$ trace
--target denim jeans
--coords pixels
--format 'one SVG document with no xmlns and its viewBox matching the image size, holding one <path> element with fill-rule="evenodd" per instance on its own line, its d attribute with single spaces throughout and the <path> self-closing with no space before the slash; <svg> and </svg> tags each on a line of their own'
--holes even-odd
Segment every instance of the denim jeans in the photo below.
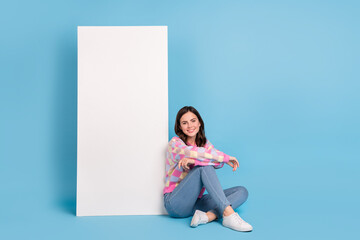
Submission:
<svg viewBox="0 0 360 240">
<path fill-rule="evenodd" d="M 205 212 L 212 211 L 219 219 L 222 218 L 224 210 L 227 206 L 231 205 L 233 209 L 237 208 L 247 200 L 248 192 L 246 188 L 242 186 L 237 186 L 223 190 L 216 174 L 215 169 L 211 164 L 206 166 L 196 166 L 190 170 L 186 176 L 172 192 L 164 194 L 164 206 L 170 216 L 175 217 L 188 217 L 193 215 L 197 209 Z M 200 199 L 198 197 L 203 186 L 207 190 L 208 194 L 204 194 Z"/>
</svg>

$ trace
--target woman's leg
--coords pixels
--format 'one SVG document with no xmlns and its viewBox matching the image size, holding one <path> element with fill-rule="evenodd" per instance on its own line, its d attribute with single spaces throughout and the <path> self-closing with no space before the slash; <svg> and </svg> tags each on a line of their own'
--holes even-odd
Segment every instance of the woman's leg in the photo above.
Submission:
<svg viewBox="0 0 360 240">
<path fill-rule="evenodd" d="M 202 187 L 205 186 L 209 194 L 212 198 L 218 210 L 223 212 L 225 208 L 231 204 L 226 197 L 224 192 L 218 179 L 213 166 L 209 165 L 207 166 L 198 166 L 194 167 L 180 183 L 171 193 L 166 200 L 166 207 L 169 214 L 178 217 L 188 217 L 193 215 L 194 206 L 197 201 Z"/>
<path fill-rule="evenodd" d="M 194 205 L 197 200 L 201 190 L 203 186 L 201 179 L 201 169 L 196 167 L 195 167 L 189 171 L 189 172 L 176 188 L 171 192 L 164 198 L 164 204 L 167 211 L 170 216 L 175 217 L 186 217 L 192 209 Z"/>
<path fill-rule="evenodd" d="M 242 186 L 238 186 L 230 188 L 224 190 L 224 193 L 227 198 L 231 204 L 231 206 L 234 210 L 240 206 L 247 200 L 248 196 L 248 192 L 246 188 Z M 203 198 L 198 199 L 194 206 L 193 212 L 195 212 L 197 209 L 206 212 L 210 211 L 214 213 L 219 218 L 223 217 L 222 216 L 223 212 L 220 213 L 217 208 L 217 204 L 215 202 L 212 198 L 210 194 L 205 194 L 201 197 Z"/>
</svg>

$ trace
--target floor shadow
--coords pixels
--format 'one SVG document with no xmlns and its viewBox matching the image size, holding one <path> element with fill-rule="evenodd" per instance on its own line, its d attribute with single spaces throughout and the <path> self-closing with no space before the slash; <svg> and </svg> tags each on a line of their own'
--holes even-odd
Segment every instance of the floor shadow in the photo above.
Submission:
<svg viewBox="0 0 360 240">
<path fill-rule="evenodd" d="M 64 211 L 76 216 L 76 196 L 77 156 L 77 27 L 75 26 L 61 36 L 58 40 L 58 48 L 56 53 L 55 68 L 56 75 L 54 76 L 53 101 L 52 117 L 53 121 L 52 136 L 54 141 L 53 150 L 55 163 L 52 165 L 56 167 L 53 169 L 54 185 L 54 190 L 56 197 L 56 206 Z"/>
</svg>

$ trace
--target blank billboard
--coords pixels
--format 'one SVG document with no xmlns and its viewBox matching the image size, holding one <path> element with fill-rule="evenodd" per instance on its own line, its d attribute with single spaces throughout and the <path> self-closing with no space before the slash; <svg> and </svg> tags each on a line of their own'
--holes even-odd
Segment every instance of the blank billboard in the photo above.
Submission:
<svg viewBox="0 0 360 240">
<path fill-rule="evenodd" d="M 78 93 L 77 178 L 77 197 L 76 216 L 112 215 L 154 215 L 167 214 L 163 206 L 163 193 L 165 170 L 165 161 L 168 138 L 168 69 L 167 26 L 78 26 Z"/>
</svg>

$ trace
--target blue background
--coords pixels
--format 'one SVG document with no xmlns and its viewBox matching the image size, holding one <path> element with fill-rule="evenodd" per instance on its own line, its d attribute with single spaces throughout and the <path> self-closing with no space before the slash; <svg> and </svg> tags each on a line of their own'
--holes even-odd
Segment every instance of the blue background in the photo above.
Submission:
<svg viewBox="0 0 360 240">
<path fill-rule="evenodd" d="M 359 82 L 360 48 L 359 13 L 360 5 L 358 1 L 108 1 L 21 1 L 3 1 L 0 13 L 1 30 L 0 47 L 1 82 L 0 93 L 1 112 L 0 125 L 0 172 L 1 184 L 0 239 L 123 239 L 127 238 L 146 239 L 153 237 L 169 239 L 235 237 L 247 239 L 355 239 L 358 234 L 360 197 L 359 192 L 360 143 Z M 241 233 L 222 227 L 218 221 L 194 229 L 189 226 L 191 218 L 175 219 L 165 216 L 127 216 L 75 217 L 76 185 L 77 118 L 77 26 L 168 26 L 169 98 L 169 140 L 174 134 L 173 128 L 177 110 L 186 105 L 195 106 L 205 121 L 206 135 L 219 150 L 236 157 L 241 167 L 235 172 L 227 165 L 216 171 L 224 188 L 240 185 L 247 187 L 249 194 L 248 201 L 236 211 L 255 228 L 252 233 Z"/>
</svg>

